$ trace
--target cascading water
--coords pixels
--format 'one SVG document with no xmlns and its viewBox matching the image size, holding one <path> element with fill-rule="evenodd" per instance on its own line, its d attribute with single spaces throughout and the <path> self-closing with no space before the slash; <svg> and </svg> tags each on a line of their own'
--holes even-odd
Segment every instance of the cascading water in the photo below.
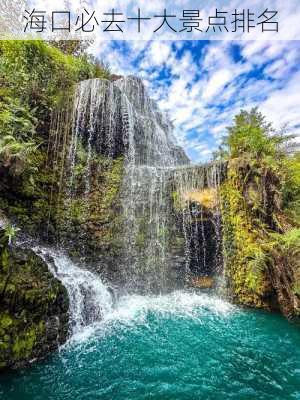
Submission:
<svg viewBox="0 0 300 400">
<path fill-rule="evenodd" d="M 87 270 L 78 266 L 73 262 L 62 252 L 56 250 L 40 247 L 35 247 L 34 251 L 42 257 L 55 277 L 61 281 L 66 288 L 68 293 L 70 305 L 69 311 L 70 317 L 70 328 L 72 336 L 80 335 L 83 329 L 90 326 L 95 323 L 100 321 L 106 315 L 112 312 L 113 306 L 113 294 L 108 287 L 104 285 L 99 277 Z"/>
<path fill-rule="evenodd" d="M 64 252 L 57 249 L 35 245 L 31 246 L 25 238 L 25 243 L 19 242 L 20 245 L 30 246 L 47 264 L 49 269 L 57 279 L 61 281 L 67 290 L 69 299 L 70 337 L 69 343 L 82 343 L 90 337 L 97 335 L 99 331 L 104 333 L 107 329 L 111 330 L 113 326 L 131 326 L 137 324 L 146 324 L 149 314 L 155 313 L 164 318 L 168 316 L 174 316 L 182 318 L 198 318 L 199 309 L 203 313 L 209 311 L 217 315 L 228 315 L 234 311 L 234 307 L 222 299 L 204 293 L 200 295 L 190 291 L 176 290 L 169 294 L 161 295 L 118 294 L 106 284 L 104 284 L 99 276 L 91 272 L 84 267 L 73 262 Z"/>
<path fill-rule="evenodd" d="M 172 136 L 172 127 L 170 123 L 158 109 L 155 103 L 147 96 L 142 82 L 138 79 L 130 77 L 117 80 L 115 84 L 119 87 L 124 98 L 124 106 L 128 119 L 127 131 L 128 145 L 122 197 L 125 214 L 125 235 L 130 245 L 125 255 L 126 264 L 124 280 L 128 289 L 147 292 L 156 291 L 163 291 L 174 287 L 175 275 L 170 266 L 169 253 L 171 223 L 170 182 L 170 170 L 176 166 L 188 161 L 184 154 L 175 145 Z"/>
<path fill-rule="evenodd" d="M 124 156 L 124 170 L 121 194 L 123 223 L 120 229 L 123 240 L 123 251 L 118 260 L 119 280 L 122 287 L 131 292 L 164 292 L 183 285 L 183 277 L 189 274 L 191 262 L 203 265 L 203 273 L 207 273 L 206 237 L 211 232 L 206 232 L 203 211 L 201 206 L 195 219 L 192 203 L 187 199 L 182 211 L 182 228 L 177 227 L 172 196 L 172 187 L 184 198 L 185 193 L 201 189 L 208 186 L 216 190 L 219 182 L 219 169 L 215 167 L 191 167 L 183 150 L 176 145 L 172 133 L 173 128 L 171 123 L 148 96 L 140 79 L 133 77 L 123 77 L 112 82 L 100 79 L 83 81 L 77 87 L 73 102 L 73 109 L 68 111 L 69 115 L 69 151 L 62 156 L 66 179 L 62 185 L 65 193 L 65 208 L 71 210 L 72 199 L 78 190 L 75 176 L 82 163 L 77 163 L 84 157 L 85 172 L 83 185 L 86 198 L 91 191 L 91 161 L 95 154 L 111 159 Z M 55 118 L 54 128 L 55 150 L 62 148 L 56 144 L 66 139 L 59 139 L 60 121 L 67 117 Z M 218 236 L 220 232 L 219 213 L 213 215 L 214 236 Z M 178 244 L 180 235 L 184 235 L 185 243 L 180 256 Z M 219 248 L 215 253 L 218 258 Z M 185 262 L 181 261 L 185 255 Z"/>
<path fill-rule="evenodd" d="M 182 223 L 185 240 L 185 258 L 187 278 L 193 271 L 199 275 L 204 275 L 221 272 L 222 266 L 221 215 L 219 189 L 221 180 L 224 173 L 224 165 L 215 163 L 209 165 L 178 168 L 174 171 L 172 182 L 177 195 L 182 214 Z"/>
</svg>

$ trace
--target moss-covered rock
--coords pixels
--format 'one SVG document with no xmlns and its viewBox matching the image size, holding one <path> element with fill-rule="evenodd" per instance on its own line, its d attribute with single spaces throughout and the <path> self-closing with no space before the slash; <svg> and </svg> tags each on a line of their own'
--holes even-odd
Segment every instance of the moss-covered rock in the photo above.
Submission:
<svg viewBox="0 0 300 400">
<path fill-rule="evenodd" d="M 57 349 L 59 345 L 65 342 L 68 332 L 68 310 L 69 304 L 67 291 L 58 280 L 50 272 L 46 263 L 31 250 L 10 247 L 6 238 L 4 229 L 0 233 L 0 339 L 0 370 L 26 366 L 36 360 L 44 357 L 50 352 Z"/>
<path fill-rule="evenodd" d="M 74 167 L 74 172 L 71 173 L 64 164 L 66 155 L 63 151 L 56 155 L 57 159 L 54 166 L 47 158 L 44 149 L 35 155 L 35 167 L 36 171 L 33 179 L 16 177 L 2 171 L 0 186 L 0 208 L 27 233 L 33 237 L 55 243 L 61 242 L 72 256 L 86 256 L 93 260 L 96 254 L 102 255 L 111 260 L 120 252 L 121 244 L 121 205 L 120 194 L 122 182 L 124 158 L 120 157 L 112 159 L 93 153 L 88 163 L 86 148 L 79 146 Z M 72 188 L 68 186 L 72 173 L 75 173 Z M 85 190 L 88 178 L 89 191 Z"/>
<path fill-rule="evenodd" d="M 284 215 L 280 210 L 279 182 L 271 168 L 267 169 L 262 163 L 240 157 L 228 162 L 228 176 L 221 189 L 225 270 L 229 292 L 238 303 L 253 307 L 269 309 L 278 309 L 288 318 L 299 317 L 299 297 L 294 289 L 297 284 L 299 267 L 299 235 L 293 235 L 294 239 L 290 246 L 290 250 L 285 249 L 285 236 L 290 237 L 291 227 L 288 227 L 287 234 L 279 227 L 277 215 L 284 219 Z"/>
<path fill-rule="evenodd" d="M 270 252 L 272 264 L 270 270 L 271 281 L 276 292 L 281 312 L 290 319 L 300 318 L 300 244 L 300 228 L 295 228 L 289 230 L 283 234 L 272 234 L 273 241 Z"/>
<path fill-rule="evenodd" d="M 248 164 L 242 158 L 239 163 L 237 158 L 228 164 L 228 176 L 221 189 L 222 203 L 223 233 L 225 267 L 225 271 L 228 285 L 233 296 L 238 302 L 249 306 L 269 309 L 273 307 L 274 299 L 274 293 L 268 272 L 267 263 L 267 258 L 265 250 L 265 236 L 262 231 L 261 225 L 263 221 L 255 220 L 253 213 L 253 204 L 249 202 L 249 198 L 244 194 L 251 192 L 253 188 L 253 179 L 250 179 Z M 252 199 L 258 197 L 260 196 L 251 196 Z M 249 181 L 244 181 L 246 176 Z"/>
<path fill-rule="evenodd" d="M 74 183 L 75 189 L 71 197 L 68 193 L 63 193 L 59 203 L 55 205 L 52 211 L 53 219 L 53 229 L 56 235 L 73 256 L 85 256 L 87 260 L 91 261 L 100 256 L 112 260 L 121 253 L 122 230 L 121 203 L 120 195 L 123 173 L 123 156 L 116 159 L 110 159 L 99 156 L 95 156 L 90 165 L 89 186 L 89 191 L 86 193 L 86 184 L 87 174 L 86 165 L 78 175 Z"/>
</svg>

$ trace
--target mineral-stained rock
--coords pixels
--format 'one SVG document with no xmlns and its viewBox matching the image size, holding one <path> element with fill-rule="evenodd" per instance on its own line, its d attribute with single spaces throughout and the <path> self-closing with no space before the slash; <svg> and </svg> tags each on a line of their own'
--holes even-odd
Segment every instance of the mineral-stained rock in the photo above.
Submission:
<svg viewBox="0 0 300 400">
<path fill-rule="evenodd" d="M 183 194 L 184 200 L 187 201 L 199 203 L 201 206 L 211 210 L 215 209 L 217 206 L 218 200 L 218 196 L 217 189 L 215 188 L 202 188 L 204 189 L 194 190 L 190 191 Z"/>
<path fill-rule="evenodd" d="M 48 353 L 57 349 L 59 345 L 66 341 L 68 333 L 68 313 L 69 303 L 67 291 L 61 283 L 50 272 L 46 263 L 31 250 L 9 247 L 4 235 L 4 231 L 0 231 L 0 370 L 17 368 L 26 366 L 38 359 L 45 357 Z"/>
<path fill-rule="evenodd" d="M 196 288 L 203 289 L 208 289 L 213 288 L 215 283 L 213 278 L 209 276 L 198 276 L 200 277 L 196 277 L 192 278 L 190 282 L 191 286 Z"/>
</svg>

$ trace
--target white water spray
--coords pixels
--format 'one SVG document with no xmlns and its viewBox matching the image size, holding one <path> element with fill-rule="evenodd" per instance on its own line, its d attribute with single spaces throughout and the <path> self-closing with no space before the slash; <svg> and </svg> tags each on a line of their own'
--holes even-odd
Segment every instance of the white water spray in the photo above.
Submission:
<svg viewBox="0 0 300 400">
<path fill-rule="evenodd" d="M 80 333 L 82 329 L 102 320 L 104 316 L 112 312 L 113 304 L 113 295 L 111 291 L 108 287 L 104 285 L 99 276 L 96 275 L 89 271 L 78 266 L 73 262 L 62 252 L 56 251 L 47 248 L 37 247 L 33 250 L 42 257 L 55 277 L 60 280 L 67 290 L 69 298 L 70 306 L 69 310 L 70 316 L 70 328 L 72 336 Z"/>
</svg>

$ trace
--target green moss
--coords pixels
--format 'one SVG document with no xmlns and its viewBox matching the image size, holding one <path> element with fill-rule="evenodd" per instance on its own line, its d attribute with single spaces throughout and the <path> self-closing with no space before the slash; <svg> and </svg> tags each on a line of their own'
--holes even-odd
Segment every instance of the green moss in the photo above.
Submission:
<svg viewBox="0 0 300 400">
<path fill-rule="evenodd" d="M 145 245 L 146 240 L 146 236 L 144 232 L 139 232 L 136 237 L 136 246 L 141 249 L 143 249 Z"/>
<path fill-rule="evenodd" d="M 86 218 L 86 214 L 88 207 L 87 202 L 84 201 L 84 199 L 73 199 L 68 203 L 67 216 L 67 220 L 69 220 L 74 223 L 78 223 L 80 224 L 84 222 Z"/>
<path fill-rule="evenodd" d="M 300 281 L 298 284 L 298 282 L 294 285 L 293 290 L 294 294 L 298 295 L 299 297 L 300 295 Z"/>
<path fill-rule="evenodd" d="M 4 313 L 0 315 L 0 329 L 4 330 L 13 324 L 13 320 L 9 314 Z"/>
<path fill-rule="evenodd" d="M 58 332 L 52 331 L 50 337 L 46 331 L 46 326 L 53 317 L 63 321 L 59 327 L 63 335 L 59 334 L 59 340 L 63 341 L 67 334 L 67 325 L 63 326 L 62 324 L 67 324 L 68 299 L 66 291 L 58 280 L 53 277 L 44 261 L 30 250 L 18 249 L 14 247 L 8 247 L 4 245 L 0 250 L 0 291 L 1 295 L 0 312 L 0 367 L 13 368 L 24 365 L 33 358 L 38 358 L 47 354 L 50 348 L 55 348 L 58 344 L 53 337 L 53 333 L 58 336 Z M 4 231 L 0 229 L 0 242 L 3 237 Z M 2 266 L 5 259 L 6 268 Z"/>
<path fill-rule="evenodd" d="M 30 101 L 37 99 L 41 102 L 60 102 L 62 91 L 65 91 L 74 83 L 81 80 L 94 77 L 99 75 L 99 66 L 90 61 L 87 56 L 83 56 L 75 57 L 71 55 L 67 55 L 43 41 L 2 41 L 0 47 L 0 53 L 3 61 L 2 66 L 3 73 L 8 77 L 7 87 L 21 94 L 23 99 L 26 96 L 31 97 Z M 102 77 L 107 77 L 107 73 L 103 70 Z M 39 90 L 35 90 L 38 85 Z"/>
<path fill-rule="evenodd" d="M 21 334 L 14 338 L 14 342 L 12 347 L 12 351 L 14 360 L 24 359 L 30 357 L 33 351 L 34 347 L 38 345 L 39 339 L 44 333 L 44 325 L 42 322 L 26 330 Z"/>
<path fill-rule="evenodd" d="M 171 196 L 173 202 L 173 206 L 176 212 L 178 212 L 182 210 L 184 206 L 180 195 L 177 191 L 172 191 Z"/>
<path fill-rule="evenodd" d="M 76 157 L 75 168 L 77 172 L 74 176 L 74 180 L 72 196 L 69 196 L 68 191 L 63 191 L 60 195 L 60 201 L 59 205 L 56 198 L 53 202 L 51 222 L 55 227 L 55 233 L 69 244 L 75 247 L 69 249 L 73 255 L 79 256 L 82 251 L 94 253 L 96 249 L 100 250 L 105 248 L 106 254 L 108 249 L 112 253 L 116 253 L 121 245 L 122 241 L 120 229 L 122 222 L 120 212 L 121 206 L 119 197 L 122 182 L 124 158 L 110 159 L 92 152 L 89 165 L 87 163 L 88 158 L 85 150 L 81 144 L 78 148 L 78 153 Z M 89 175 L 90 183 L 89 181 L 90 189 L 88 193 L 86 191 L 86 176 Z M 77 244 L 80 239 L 82 245 L 79 248 Z M 89 174 L 86 172 L 88 167 L 90 168 Z"/>
<path fill-rule="evenodd" d="M 243 177 L 239 175 L 236 165 L 231 165 L 228 174 L 228 179 L 221 187 L 223 230 L 225 269 L 226 275 L 234 295 L 239 302 L 258 307 L 269 307 L 265 300 L 270 289 L 270 284 L 267 272 L 268 260 L 267 251 L 268 239 L 262 234 L 263 230 L 263 226 L 257 226 L 247 207 L 247 204 L 243 195 L 242 186 Z"/>
<path fill-rule="evenodd" d="M 9 264 L 9 256 L 7 247 L 6 247 L 2 249 L 1 254 L 1 260 L 0 271 L 6 274 L 7 272 L 8 274 Z"/>
</svg>

